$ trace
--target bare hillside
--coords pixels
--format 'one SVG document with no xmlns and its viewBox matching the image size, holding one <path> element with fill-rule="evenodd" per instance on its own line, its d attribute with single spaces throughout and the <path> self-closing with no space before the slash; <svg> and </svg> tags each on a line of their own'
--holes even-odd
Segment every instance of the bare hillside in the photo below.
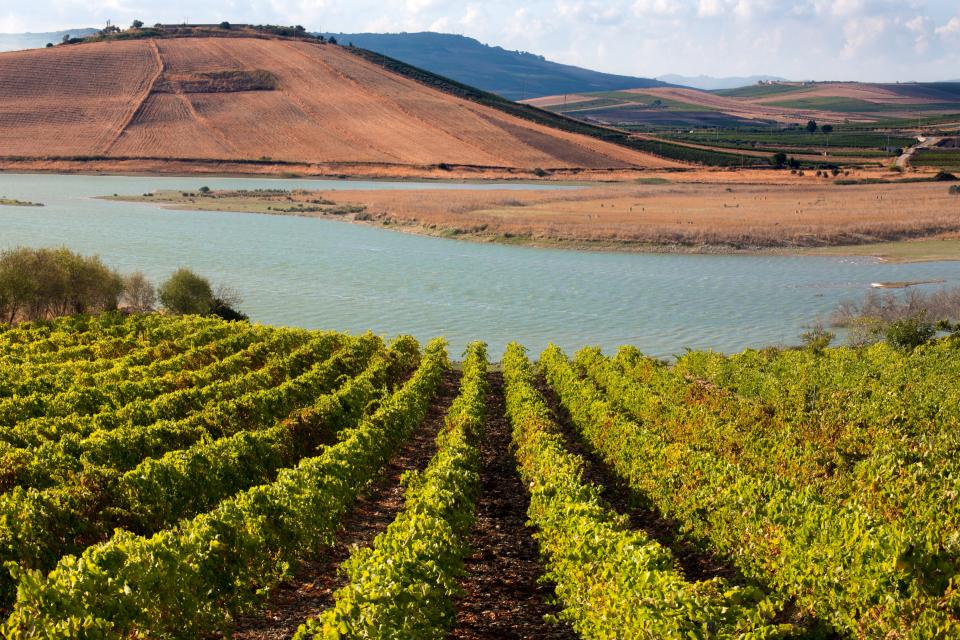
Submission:
<svg viewBox="0 0 960 640">
<path fill-rule="evenodd" d="M 273 161 L 319 165 L 458 165 L 512 169 L 621 169 L 670 166 L 669 161 L 581 135 L 553 129 L 429 87 L 386 70 L 340 46 L 306 41 L 245 37 L 190 37 L 98 42 L 39 50 L 0 54 L 0 157 L 22 160 L 121 160 L 142 159 L 155 168 L 157 160 L 261 163 Z"/>
</svg>

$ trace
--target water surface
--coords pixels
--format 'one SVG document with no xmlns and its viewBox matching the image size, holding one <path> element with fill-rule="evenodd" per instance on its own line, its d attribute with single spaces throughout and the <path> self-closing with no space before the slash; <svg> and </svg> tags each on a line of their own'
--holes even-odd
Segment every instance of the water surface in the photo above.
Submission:
<svg viewBox="0 0 960 640">
<path fill-rule="evenodd" d="M 472 243 L 418 236 L 331 220 L 235 213 L 168 211 L 151 204 L 132 204 L 95 200 L 93 196 L 114 194 L 133 195 L 160 189 L 235 188 L 398 189 L 425 188 L 543 188 L 517 184 L 502 185 L 255 179 L 161 178 L 0 174 L 0 196 L 46 203 L 44 208 L 0 207 L 0 249 L 16 246 L 65 246 L 82 253 L 97 253 L 110 265 L 125 271 L 139 269 L 158 282 L 182 265 L 241 291 L 244 310 L 256 321 L 272 324 L 396 334 L 410 333 L 421 339 L 444 334 L 457 355 L 471 339 L 486 339 L 495 358 L 514 339 L 539 352 L 550 340 L 567 349 L 596 344 L 608 349 L 630 343 L 660 357 L 680 353 L 686 348 L 711 348 L 727 352 L 779 343 L 795 343 L 805 324 L 830 312 L 842 299 L 859 299 L 874 281 L 946 280 L 945 286 L 960 286 L 960 262 L 888 264 L 865 258 L 636 254 L 564 251 Z"/>
</svg>

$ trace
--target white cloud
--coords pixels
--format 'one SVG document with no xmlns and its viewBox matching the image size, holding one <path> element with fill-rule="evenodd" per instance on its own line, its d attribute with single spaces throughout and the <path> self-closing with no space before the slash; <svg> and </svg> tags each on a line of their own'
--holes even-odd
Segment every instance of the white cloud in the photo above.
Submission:
<svg viewBox="0 0 960 640">
<path fill-rule="evenodd" d="M 935 33 L 940 36 L 951 36 L 960 33 L 960 17 L 954 16 L 947 23 L 935 29 Z"/>
<path fill-rule="evenodd" d="M 799 79 L 857 78 L 862 80 L 939 79 L 955 77 L 960 66 L 960 4 L 955 0 L 524 0 L 301 0 L 166 0 L 162 3 L 137 0 L 0 0 L 0 29 L 7 31 L 42 31 L 81 26 L 101 26 L 108 17 L 121 26 L 138 17 L 146 22 L 207 21 L 302 24 L 308 28 L 348 32 L 429 30 L 462 33 L 494 45 L 530 51 L 558 61 L 622 74 L 654 76 L 668 73 L 724 75 L 774 74 Z"/>
</svg>

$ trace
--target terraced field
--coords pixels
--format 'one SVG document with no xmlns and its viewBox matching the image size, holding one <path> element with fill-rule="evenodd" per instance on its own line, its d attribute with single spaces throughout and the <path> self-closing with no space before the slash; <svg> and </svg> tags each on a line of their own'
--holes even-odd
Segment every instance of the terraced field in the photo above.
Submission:
<svg viewBox="0 0 960 640">
<path fill-rule="evenodd" d="M 490 366 L 485 346 L 477 341 L 453 364 L 441 338 L 422 346 L 412 339 L 275 328 L 192 317 L 108 314 L 5 327 L 0 332 L 0 553 L 11 573 L 0 582 L 3 636 L 15 638 L 960 638 L 957 471 L 959 339 L 945 338 L 907 353 L 888 348 L 751 351 L 731 356 L 693 351 L 669 366 L 626 346 L 611 358 L 589 347 L 570 357 L 552 345 L 533 363 L 521 345 L 510 344 L 499 367 Z"/>
</svg>

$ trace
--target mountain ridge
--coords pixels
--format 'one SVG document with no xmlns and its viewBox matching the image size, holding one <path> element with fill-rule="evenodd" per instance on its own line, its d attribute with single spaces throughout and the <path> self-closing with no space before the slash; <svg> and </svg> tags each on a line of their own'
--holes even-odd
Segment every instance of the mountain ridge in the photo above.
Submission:
<svg viewBox="0 0 960 640">
<path fill-rule="evenodd" d="M 489 45 L 467 36 L 426 31 L 410 33 L 322 33 L 326 37 L 333 36 L 342 44 L 353 44 L 427 70 L 439 75 L 515 100 L 566 93 L 606 91 L 634 88 L 667 86 L 662 82 L 649 78 L 611 74 L 550 61 L 541 55 Z"/>
</svg>

